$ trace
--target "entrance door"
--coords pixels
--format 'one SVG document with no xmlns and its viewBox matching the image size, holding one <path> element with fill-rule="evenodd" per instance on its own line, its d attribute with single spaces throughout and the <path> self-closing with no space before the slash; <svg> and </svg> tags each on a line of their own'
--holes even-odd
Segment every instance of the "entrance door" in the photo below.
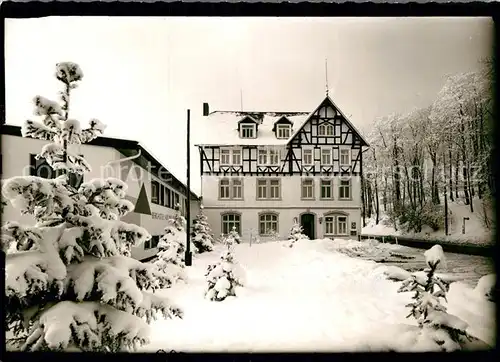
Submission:
<svg viewBox="0 0 500 362">
<path fill-rule="evenodd" d="M 310 213 L 306 213 L 301 215 L 301 220 L 300 222 L 303 229 L 303 233 L 308 236 L 311 240 L 316 238 L 315 237 L 315 215 Z"/>
</svg>

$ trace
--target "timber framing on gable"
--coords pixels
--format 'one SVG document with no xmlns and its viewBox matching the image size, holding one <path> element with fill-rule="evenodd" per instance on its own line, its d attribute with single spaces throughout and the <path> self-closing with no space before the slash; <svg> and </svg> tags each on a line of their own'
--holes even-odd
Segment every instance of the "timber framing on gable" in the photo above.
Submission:
<svg viewBox="0 0 500 362">
<path fill-rule="evenodd" d="M 314 176 L 318 175 L 329 176 L 360 176 L 362 169 L 362 152 L 364 146 L 368 146 L 367 142 L 329 97 L 326 97 L 321 103 L 293 133 L 287 143 L 281 146 L 251 145 L 199 145 L 200 159 L 200 171 L 202 175 L 229 176 L 290 176 L 297 175 Z M 281 147 L 281 155 L 279 164 L 265 165 L 259 164 L 258 151 L 262 147 Z M 237 148 L 241 148 L 241 164 L 235 165 L 221 165 L 220 152 L 221 148 Z M 349 160 L 347 164 L 340 163 L 340 155 L 342 149 L 349 149 Z M 289 123 L 287 117 L 281 117 L 275 122 L 272 132 L 276 132 L 276 124 Z M 239 122 L 256 122 L 256 117 L 243 117 Z M 303 148 L 308 148 L 307 163 L 303 160 Z M 322 160 L 322 153 L 325 149 L 329 150 L 326 158 Z"/>
</svg>

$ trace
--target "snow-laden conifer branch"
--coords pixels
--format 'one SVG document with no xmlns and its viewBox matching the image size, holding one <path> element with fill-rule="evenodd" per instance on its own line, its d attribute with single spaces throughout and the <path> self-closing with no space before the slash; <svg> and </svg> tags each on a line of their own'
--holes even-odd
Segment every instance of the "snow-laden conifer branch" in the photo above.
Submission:
<svg viewBox="0 0 500 362">
<path fill-rule="evenodd" d="M 148 327 L 143 318 L 149 321 L 159 313 L 166 317 L 182 317 L 182 311 L 168 301 L 146 293 L 161 287 L 168 287 L 172 282 L 172 276 L 161 271 L 153 264 L 144 264 L 130 258 L 131 248 L 140 244 L 151 237 L 144 228 L 118 220 L 133 209 L 133 204 L 125 199 L 127 186 L 123 181 L 113 178 L 91 180 L 82 184 L 77 190 L 70 183 L 67 172 L 84 173 L 91 169 L 83 157 L 70 150 L 71 145 L 90 141 L 103 132 L 105 126 L 97 120 L 91 120 L 89 129 L 82 129 L 78 121 L 69 118 L 70 92 L 83 77 L 81 70 L 75 63 L 64 62 L 56 66 L 56 77 L 65 84 L 61 95 L 62 105 L 40 96 L 35 97 L 35 115 L 43 117 L 42 123 L 27 120 L 22 135 L 49 141 L 36 157 L 45 159 L 53 169 L 66 172 L 53 180 L 32 176 L 10 178 L 2 183 L 2 196 L 22 213 L 33 215 L 36 222 L 32 227 L 11 222 L 2 227 L 1 248 L 7 252 L 6 265 L 5 313 L 7 326 L 14 335 L 8 342 L 16 342 L 24 350 L 119 351 L 146 343 Z"/>
</svg>

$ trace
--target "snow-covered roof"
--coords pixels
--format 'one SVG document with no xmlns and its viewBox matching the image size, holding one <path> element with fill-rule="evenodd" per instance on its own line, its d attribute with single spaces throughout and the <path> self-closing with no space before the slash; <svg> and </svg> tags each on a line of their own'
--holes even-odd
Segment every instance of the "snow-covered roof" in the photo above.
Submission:
<svg viewBox="0 0 500 362">
<path fill-rule="evenodd" d="M 279 120 L 285 115 L 292 124 L 292 132 L 299 128 L 306 122 L 309 117 L 310 112 L 279 112 L 245 111 L 214 111 L 207 116 L 200 118 L 193 126 L 195 145 L 285 145 L 290 139 L 278 139 L 273 129 L 275 122 Z M 258 132 L 256 138 L 240 138 L 238 130 L 238 122 L 244 119 L 246 116 L 250 116 L 258 122 Z"/>
</svg>

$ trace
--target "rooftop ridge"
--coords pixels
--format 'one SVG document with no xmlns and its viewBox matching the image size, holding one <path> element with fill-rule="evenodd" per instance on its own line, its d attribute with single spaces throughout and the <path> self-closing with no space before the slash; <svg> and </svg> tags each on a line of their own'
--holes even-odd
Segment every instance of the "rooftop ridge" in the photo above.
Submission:
<svg viewBox="0 0 500 362">
<path fill-rule="evenodd" d="M 224 113 L 245 114 L 266 114 L 285 115 L 306 115 L 310 113 L 310 111 L 258 111 L 254 111 L 222 110 L 217 110 L 209 113 L 209 115 L 217 113 Z"/>
</svg>

